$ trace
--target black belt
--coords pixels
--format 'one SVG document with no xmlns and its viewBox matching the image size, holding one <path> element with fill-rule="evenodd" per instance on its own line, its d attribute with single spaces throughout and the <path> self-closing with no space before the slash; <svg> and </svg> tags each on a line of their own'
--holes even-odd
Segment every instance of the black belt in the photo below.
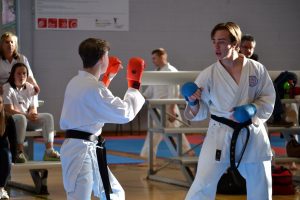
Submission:
<svg viewBox="0 0 300 200">
<path fill-rule="evenodd" d="M 92 134 L 87 132 L 75 130 L 66 130 L 65 137 L 66 138 L 70 138 L 86 140 L 91 142 L 98 141 L 97 146 L 96 151 L 98 163 L 99 170 L 103 184 L 104 189 L 105 191 L 105 195 L 107 200 L 110 200 L 110 195 L 112 192 L 111 185 L 109 179 L 107 163 L 106 151 L 105 144 L 105 140 L 103 137 Z"/>
<path fill-rule="evenodd" d="M 246 148 L 249 140 L 250 135 L 250 131 L 248 126 L 252 124 L 252 123 L 251 119 L 243 123 L 241 123 L 235 122 L 226 118 L 215 116 L 217 115 L 211 115 L 211 118 L 218 122 L 222 123 L 234 129 L 232 136 L 230 147 L 230 167 L 232 170 L 236 170 L 238 167 L 241 161 Z M 239 135 L 240 131 L 244 128 L 246 128 L 247 132 L 246 142 L 245 143 L 242 150 L 240 159 L 239 160 L 237 166 L 235 163 L 235 152 L 237 139 Z"/>
<path fill-rule="evenodd" d="M 66 130 L 65 134 L 65 138 L 67 138 L 80 139 L 89 141 L 93 142 L 98 140 L 98 136 L 95 135 L 87 132 L 75 130 Z"/>
</svg>

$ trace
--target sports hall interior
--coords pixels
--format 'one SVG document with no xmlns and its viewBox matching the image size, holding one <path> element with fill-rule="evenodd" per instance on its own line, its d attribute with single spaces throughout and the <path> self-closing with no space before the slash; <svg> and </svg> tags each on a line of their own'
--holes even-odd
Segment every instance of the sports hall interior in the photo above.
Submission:
<svg viewBox="0 0 300 200">
<path fill-rule="evenodd" d="M 259 61 L 270 71 L 299 71 L 300 22 L 300 0 L 254 0 L 250 1 L 242 0 L 228 0 L 224 1 L 212 0 L 126 0 L 128 7 L 128 30 L 56 30 L 50 29 L 42 30 L 36 28 L 36 2 L 44 2 L 48 0 L 13 0 L 17 6 L 16 13 L 16 32 L 19 39 L 19 51 L 27 57 L 35 77 L 41 89 L 39 97 L 44 103 L 38 108 L 39 112 L 50 112 L 54 117 L 56 134 L 55 148 L 59 150 L 64 138 L 64 131 L 60 130 L 59 122 L 66 86 L 70 79 L 77 74 L 82 67 L 82 63 L 78 54 L 78 46 L 81 41 L 89 37 L 101 38 L 109 41 L 111 49 L 108 54 L 118 56 L 124 64 L 124 68 L 112 81 L 110 88 L 113 94 L 122 98 L 127 90 L 126 67 L 129 58 L 137 56 L 143 58 L 146 63 L 146 71 L 154 71 L 154 67 L 151 58 L 151 50 L 161 47 L 167 49 L 169 62 L 180 71 L 201 71 L 216 61 L 210 36 L 211 29 L 218 23 L 232 21 L 239 25 L 243 34 L 250 34 L 255 37 L 256 43 L 255 53 L 259 55 Z M 102 136 L 106 138 L 109 167 L 125 190 L 126 199 L 133 200 L 183 200 L 190 186 L 183 186 L 167 180 L 187 181 L 181 166 L 174 162 L 169 162 L 170 152 L 166 143 L 160 144 L 157 157 L 153 165 L 154 169 L 164 168 L 156 172 L 162 177 L 169 177 L 163 181 L 149 179 L 149 163 L 147 159 L 140 157 L 139 153 L 148 130 L 148 104 L 146 103 L 140 112 L 132 122 L 125 124 L 107 124 L 103 127 Z M 23 164 L 13 164 L 12 169 L 11 181 L 21 183 L 21 188 L 11 185 L 7 189 L 11 199 L 20 200 L 47 199 L 64 200 L 66 196 L 63 185 L 61 167 L 60 162 L 46 163 L 40 160 L 40 151 L 44 151 L 40 137 L 34 137 L 33 141 L 34 160 Z M 295 195 L 273 195 L 273 200 L 300 200 L 300 159 L 292 159 L 284 161 L 276 163 L 287 168 L 293 167 L 295 190 Z M 29 169 L 46 169 L 48 173 L 47 182 L 47 194 L 32 191 L 33 184 Z M 270 133 L 271 145 L 274 145 L 276 155 L 286 157 L 286 152 L 285 148 L 286 142 L 279 130 Z M 205 132 L 193 133 L 185 132 L 198 154 L 205 137 Z M 225 194 L 217 194 L 216 200 L 241 200 L 246 199 L 246 194 L 231 195 Z M 194 124 L 195 127 L 205 127 L 207 122 Z M 195 165 L 190 165 L 191 173 L 195 173 Z M 8 28 L 1 25 L 1 35 Z M 29 189 L 20 189 L 25 185 L 30 185 Z M 144 90 L 148 86 L 144 84 L 140 90 Z M 294 128 L 299 128 L 299 122 L 296 122 Z M 184 111 L 184 103 L 179 106 Z M 296 105 L 299 110 L 299 100 Z"/>
</svg>

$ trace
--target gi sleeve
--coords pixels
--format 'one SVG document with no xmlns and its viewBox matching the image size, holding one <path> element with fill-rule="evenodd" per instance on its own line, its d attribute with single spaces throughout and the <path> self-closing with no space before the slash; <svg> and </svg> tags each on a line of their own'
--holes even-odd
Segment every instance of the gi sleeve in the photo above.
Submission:
<svg viewBox="0 0 300 200">
<path fill-rule="evenodd" d="M 200 121 L 206 119 L 208 116 L 209 111 L 209 107 L 207 102 L 209 102 L 209 81 L 208 77 L 212 77 L 211 76 L 207 74 L 208 70 L 204 70 L 206 71 L 202 71 L 198 76 L 195 81 L 195 83 L 199 88 L 203 88 L 200 101 L 199 102 L 199 109 L 196 115 L 193 114 L 190 107 L 187 105 L 185 110 L 184 113 L 185 118 L 191 121 Z"/>
<path fill-rule="evenodd" d="M 257 112 L 254 118 L 258 118 L 262 120 L 262 122 L 263 122 L 267 121 L 272 114 L 275 102 L 276 93 L 274 88 L 273 83 L 265 67 L 261 66 L 258 72 L 260 76 L 260 78 L 258 90 L 255 96 L 257 96 L 256 97 L 253 102 L 257 109 Z"/>
<path fill-rule="evenodd" d="M 144 104 L 145 100 L 141 93 L 137 90 L 129 87 L 125 94 L 123 99 L 114 96 L 107 88 L 104 88 L 99 90 L 98 95 L 97 101 L 98 101 L 99 116 L 99 120 L 103 122 L 104 123 L 119 123 L 121 124 L 126 123 L 134 119 L 134 118 L 140 110 Z"/>
</svg>

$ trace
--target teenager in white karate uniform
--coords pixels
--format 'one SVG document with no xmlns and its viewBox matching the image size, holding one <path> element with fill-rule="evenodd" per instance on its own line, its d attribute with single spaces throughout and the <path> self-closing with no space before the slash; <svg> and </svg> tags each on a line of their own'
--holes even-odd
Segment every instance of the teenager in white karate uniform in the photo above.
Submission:
<svg viewBox="0 0 300 200">
<path fill-rule="evenodd" d="M 179 85 L 154 85 L 147 87 L 143 94 L 146 99 L 173 99 L 179 98 Z M 156 67 L 156 71 L 168 71 L 177 72 L 178 70 L 168 62 L 166 49 L 160 48 L 152 51 L 152 59 L 153 63 Z M 166 115 L 166 126 L 172 128 L 179 127 L 183 124 L 177 120 L 182 120 L 181 114 L 177 104 L 172 104 L 167 106 L 166 111 L 171 115 Z M 153 149 L 154 155 L 156 155 L 159 144 L 163 140 L 163 135 L 160 133 L 155 133 L 153 136 Z M 145 141 L 140 154 L 143 157 L 148 157 L 149 151 L 149 134 L 147 134 Z M 191 147 L 184 133 L 182 136 L 182 148 L 183 152 L 187 152 Z"/>
<path fill-rule="evenodd" d="M 211 32 L 211 38 L 213 43 L 214 51 L 218 61 L 207 68 L 200 73 L 195 81 L 198 89 L 192 95 L 185 97 L 189 100 L 184 114 L 187 119 L 196 121 L 204 119 L 208 117 L 209 112 L 213 115 L 229 119 L 237 122 L 237 110 L 241 108 L 244 112 L 249 107 L 255 111 L 253 115 L 247 113 L 250 121 L 252 118 L 252 124 L 248 126 L 250 130 L 250 138 L 238 169 L 241 175 L 246 179 L 248 200 L 272 200 L 271 161 L 272 154 L 268 137 L 266 130 L 263 124 L 271 115 L 273 110 L 275 98 L 275 93 L 272 82 L 266 69 L 262 64 L 247 58 L 237 52 L 237 48 L 239 45 L 241 34 L 240 28 L 237 24 L 230 22 L 217 24 Z M 211 119 L 209 123 L 208 131 L 199 157 L 197 173 L 194 181 L 186 196 L 186 200 L 214 200 L 216 195 L 216 189 L 219 179 L 229 166 L 230 160 L 229 150 L 233 129 L 226 125 Z M 246 140 L 246 129 L 242 129 L 237 140 L 236 151 L 236 162 L 240 157 L 240 152 Z M 238 115 L 244 117 L 247 115 Z M 218 155 L 215 153 L 219 150 Z"/>
<path fill-rule="evenodd" d="M 100 75 L 106 73 L 108 66 L 108 54 L 109 48 L 108 43 L 104 40 L 92 38 L 88 38 L 81 43 L 79 47 L 79 53 L 83 62 L 83 70 L 69 82 L 66 89 L 63 107 L 60 121 L 61 129 L 68 130 L 83 131 L 94 135 L 99 136 L 105 123 L 126 123 L 132 120 L 142 107 L 145 101 L 138 88 L 140 82 L 133 80 L 136 85 L 130 84 L 131 73 L 128 66 L 127 76 L 129 87 L 125 94 L 124 98 L 115 97 L 107 87 L 109 83 L 104 83 L 99 80 Z M 106 199 L 103 183 L 99 172 L 96 151 L 96 142 L 79 139 L 67 138 L 64 142 L 61 149 L 61 157 L 64 187 L 66 191 L 68 200 L 86 200 L 91 198 L 92 191 L 97 198 Z M 111 199 L 125 200 L 125 192 L 115 177 L 109 170 L 109 175 L 110 183 L 113 193 L 109 195 Z M 138 63 L 143 68 L 144 63 Z M 114 76 L 110 76 L 109 82 Z M 141 77 L 142 71 L 139 74 Z"/>
</svg>

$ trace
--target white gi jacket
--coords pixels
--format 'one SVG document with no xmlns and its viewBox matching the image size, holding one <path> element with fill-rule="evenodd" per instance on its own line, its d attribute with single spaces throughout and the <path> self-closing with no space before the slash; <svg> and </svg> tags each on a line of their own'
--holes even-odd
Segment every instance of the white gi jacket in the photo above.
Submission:
<svg viewBox="0 0 300 200">
<path fill-rule="evenodd" d="M 60 124 L 62 130 L 73 129 L 88 132 L 93 134 L 100 135 L 103 127 L 105 123 L 126 123 L 132 120 L 143 106 L 145 100 L 138 90 L 130 88 L 126 92 L 123 100 L 118 97 L 113 96 L 109 89 L 106 88 L 103 83 L 98 81 L 96 77 L 91 74 L 84 71 L 79 71 L 79 74 L 72 79 L 67 86 L 61 115 Z M 63 170 L 64 186 L 67 192 L 71 192 L 74 191 L 77 177 L 81 169 L 84 157 L 89 153 L 92 159 L 94 169 L 93 178 L 94 185 L 93 186 L 94 195 L 100 198 L 100 193 L 104 193 L 104 190 L 98 167 L 94 143 L 81 140 L 71 139 L 66 139 L 62 146 L 61 150 L 62 166 Z M 111 180 L 112 189 L 116 180 L 110 171 L 109 172 L 109 176 L 115 180 Z"/>
<path fill-rule="evenodd" d="M 234 81 L 230 75 L 224 68 L 219 61 L 208 67 L 199 74 L 195 82 L 199 87 L 203 87 L 199 112 L 194 117 L 188 106 L 185 110 L 185 117 L 193 121 L 202 120 L 208 117 L 209 112 L 214 115 L 227 118 L 232 114 L 232 108 L 238 106 L 250 103 L 254 104 L 257 109 L 256 115 L 252 118 L 253 124 L 249 126 L 250 132 L 250 138 L 245 152 L 243 157 L 242 162 L 257 162 L 270 160 L 272 155 L 269 139 L 265 128 L 263 124 L 271 115 L 273 110 L 275 99 L 275 92 L 272 81 L 267 71 L 263 65 L 251 59 L 244 58 L 242 73 L 240 79 L 239 85 Z M 229 150 L 233 129 L 224 124 L 215 121 L 210 119 L 208 131 L 201 151 L 207 156 L 211 156 L 215 157 L 216 149 L 220 149 L 222 151 L 220 162 L 229 162 Z M 240 158 L 240 154 L 242 147 L 246 139 L 246 130 L 243 129 L 238 138 L 236 149 L 236 161 Z"/>
</svg>

